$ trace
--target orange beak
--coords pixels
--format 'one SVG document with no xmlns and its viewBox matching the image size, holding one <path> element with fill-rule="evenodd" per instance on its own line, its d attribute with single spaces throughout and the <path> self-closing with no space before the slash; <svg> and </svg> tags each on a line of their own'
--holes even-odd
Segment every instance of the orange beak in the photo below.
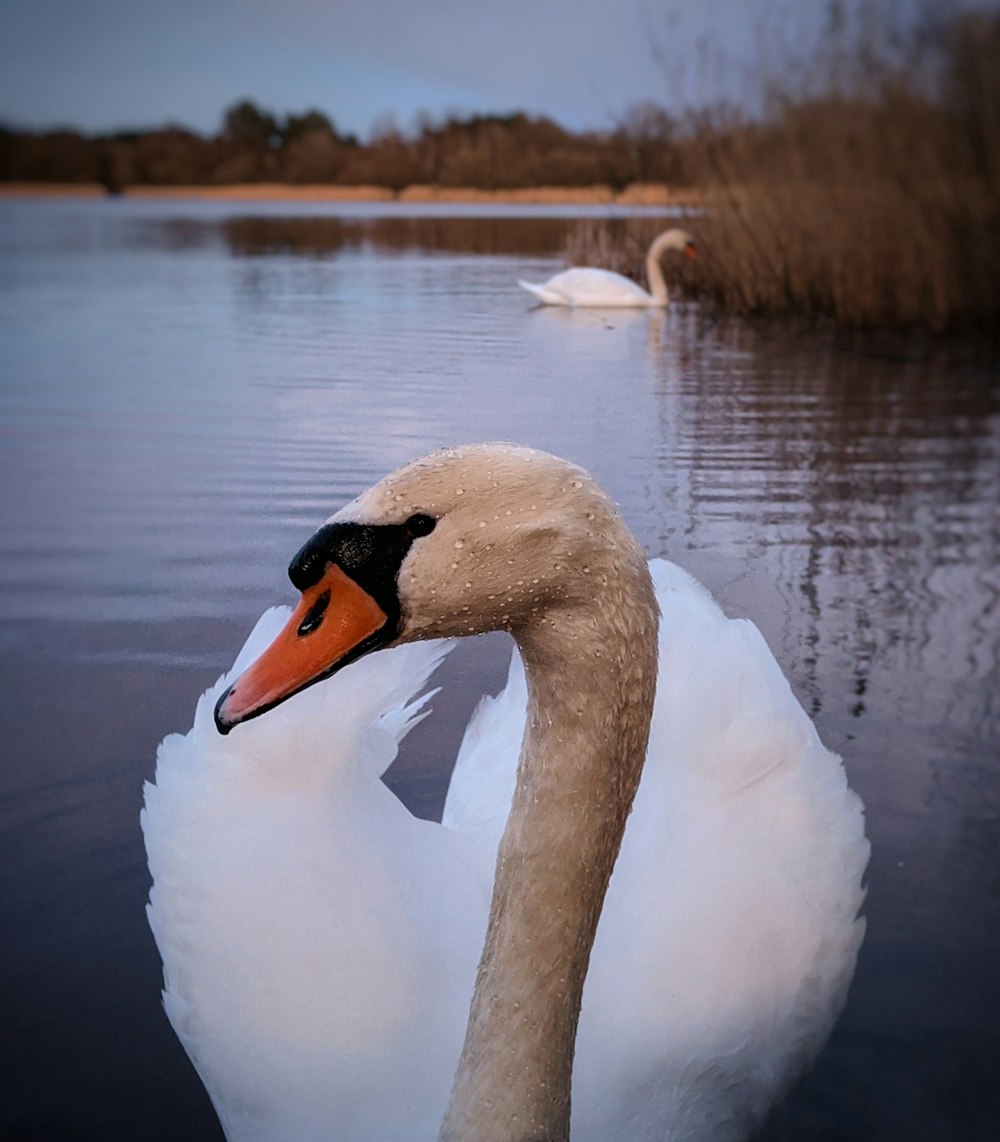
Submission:
<svg viewBox="0 0 1000 1142">
<path fill-rule="evenodd" d="M 692 260 L 697 260 L 698 258 L 696 247 L 690 242 L 686 244 L 684 251 L 684 255 Z"/>
<path fill-rule="evenodd" d="M 235 725 L 264 713 L 310 685 L 319 681 L 372 647 L 370 641 L 384 629 L 389 618 L 375 600 L 335 564 L 330 563 L 319 581 L 302 592 L 301 599 L 286 625 L 268 648 L 223 694 L 215 708 L 215 721 L 220 733 L 227 734 Z"/>
</svg>

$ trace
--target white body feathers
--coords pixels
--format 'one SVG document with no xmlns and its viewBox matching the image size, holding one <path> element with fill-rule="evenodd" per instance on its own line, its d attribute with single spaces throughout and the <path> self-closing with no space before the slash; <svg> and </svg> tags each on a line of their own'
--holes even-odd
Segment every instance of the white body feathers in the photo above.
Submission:
<svg viewBox="0 0 1000 1142">
<path fill-rule="evenodd" d="M 519 279 L 518 284 L 537 298 L 542 304 L 567 307 L 626 308 L 666 306 L 668 298 L 657 299 L 631 279 L 615 272 L 597 268 L 576 267 L 562 271 L 541 284 L 530 283 Z"/>
</svg>

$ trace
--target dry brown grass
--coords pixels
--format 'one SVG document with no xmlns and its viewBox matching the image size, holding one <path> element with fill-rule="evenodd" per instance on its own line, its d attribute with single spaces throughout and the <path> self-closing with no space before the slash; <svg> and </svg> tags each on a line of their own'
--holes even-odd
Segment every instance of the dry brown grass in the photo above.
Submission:
<svg viewBox="0 0 1000 1142">
<path fill-rule="evenodd" d="M 618 193 L 606 185 L 579 187 L 542 186 L 499 190 L 486 190 L 474 187 L 444 187 L 428 185 L 409 185 L 397 193 L 386 187 L 366 185 L 262 183 L 237 183 L 221 185 L 136 185 L 123 187 L 120 192 L 123 196 L 145 198 L 186 198 L 219 200 L 326 201 L 393 201 L 416 203 L 460 203 L 557 205 L 691 206 L 700 202 L 699 192 L 689 189 L 674 190 L 659 184 L 630 184 Z M 0 196 L 102 196 L 108 193 L 101 184 L 89 183 L 0 182 Z"/>
<path fill-rule="evenodd" d="M 492 190 L 470 187 L 458 187 L 423 185 L 412 185 L 400 190 L 399 201 L 412 202 L 534 204 L 609 204 L 615 201 L 615 194 L 609 187 L 600 185 L 577 187 L 535 187 Z"/>
<path fill-rule="evenodd" d="M 395 197 L 392 191 L 384 187 L 371 186 L 295 185 L 280 183 L 250 183 L 246 184 L 154 186 L 141 185 L 125 187 L 121 193 L 129 197 L 148 198 L 182 198 L 247 201 L 388 201 Z"/>
<path fill-rule="evenodd" d="M 409 185 L 399 192 L 398 199 L 405 202 L 486 203 L 536 205 L 611 205 L 636 206 L 690 206 L 700 203 L 700 196 L 696 190 L 685 188 L 674 190 L 661 184 L 645 183 L 632 183 L 617 192 L 610 185 L 598 184 L 583 186 L 538 186 L 490 190 L 473 187 L 455 187 L 431 185 Z"/>
<path fill-rule="evenodd" d="M 995 320 L 1000 302 L 997 276 L 996 211 L 975 185 L 948 195 L 924 192 L 917 197 L 902 191 L 896 183 L 877 181 L 853 185 L 845 181 L 839 184 L 748 185 L 738 206 L 726 192 L 719 193 L 710 218 L 700 229 L 701 268 L 693 283 L 696 293 L 721 309 L 755 315 L 801 314 L 855 327 L 920 327 L 934 332 L 987 327 Z"/>
</svg>

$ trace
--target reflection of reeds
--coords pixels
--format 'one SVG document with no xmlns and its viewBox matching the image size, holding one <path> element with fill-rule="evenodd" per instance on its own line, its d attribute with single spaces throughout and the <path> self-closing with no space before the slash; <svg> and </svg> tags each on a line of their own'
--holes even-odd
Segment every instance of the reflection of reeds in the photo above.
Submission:
<svg viewBox="0 0 1000 1142">
<path fill-rule="evenodd" d="M 918 327 L 940 332 L 976 329 L 995 333 L 1000 304 L 1000 70 L 1000 16 L 968 12 L 952 18 L 931 35 L 915 34 L 905 50 L 872 33 L 870 22 L 845 65 L 843 39 L 828 43 L 810 76 L 812 89 L 772 94 L 763 120 L 749 120 L 730 111 L 711 112 L 690 123 L 681 144 L 688 179 L 702 190 L 707 214 L 695 228 L 703 259 L 688 284 L 694 293 L 721 310 L 760 315 L 795 314 L 855 327 Z M 578 234 L 571 252 L 574 261 L 637 269 L 642 253 L 608 250 L 609 235 Z"/>
</svg>

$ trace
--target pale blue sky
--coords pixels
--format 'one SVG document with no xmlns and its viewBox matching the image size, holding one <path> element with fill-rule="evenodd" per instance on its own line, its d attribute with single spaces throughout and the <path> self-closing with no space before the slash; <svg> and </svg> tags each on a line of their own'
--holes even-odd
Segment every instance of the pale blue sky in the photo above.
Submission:
<svg viewBox="0 0 1000 1142">
<path fill-rule="evenodd" d="M 280 113 L 316 106 L 330 114 L 339 127 L 365 135 L 376 118 L 390 112 L 406 127 L 418 113 L 525 110 L 548 114 L 572 128 L 608 126 L 637 100 L 652 99 L 675 107 L 724 94 L 739 97 L 762 50 L 773 61 L 813 40 L 829 6 L 825 0 L 531 0 L 193 0 L 0 0 L 0 120 L 33 128 L 68 123 L 91 131 L 174 122 L 214 132 L 224 107 L 244 96 Z"/>
</svg>

